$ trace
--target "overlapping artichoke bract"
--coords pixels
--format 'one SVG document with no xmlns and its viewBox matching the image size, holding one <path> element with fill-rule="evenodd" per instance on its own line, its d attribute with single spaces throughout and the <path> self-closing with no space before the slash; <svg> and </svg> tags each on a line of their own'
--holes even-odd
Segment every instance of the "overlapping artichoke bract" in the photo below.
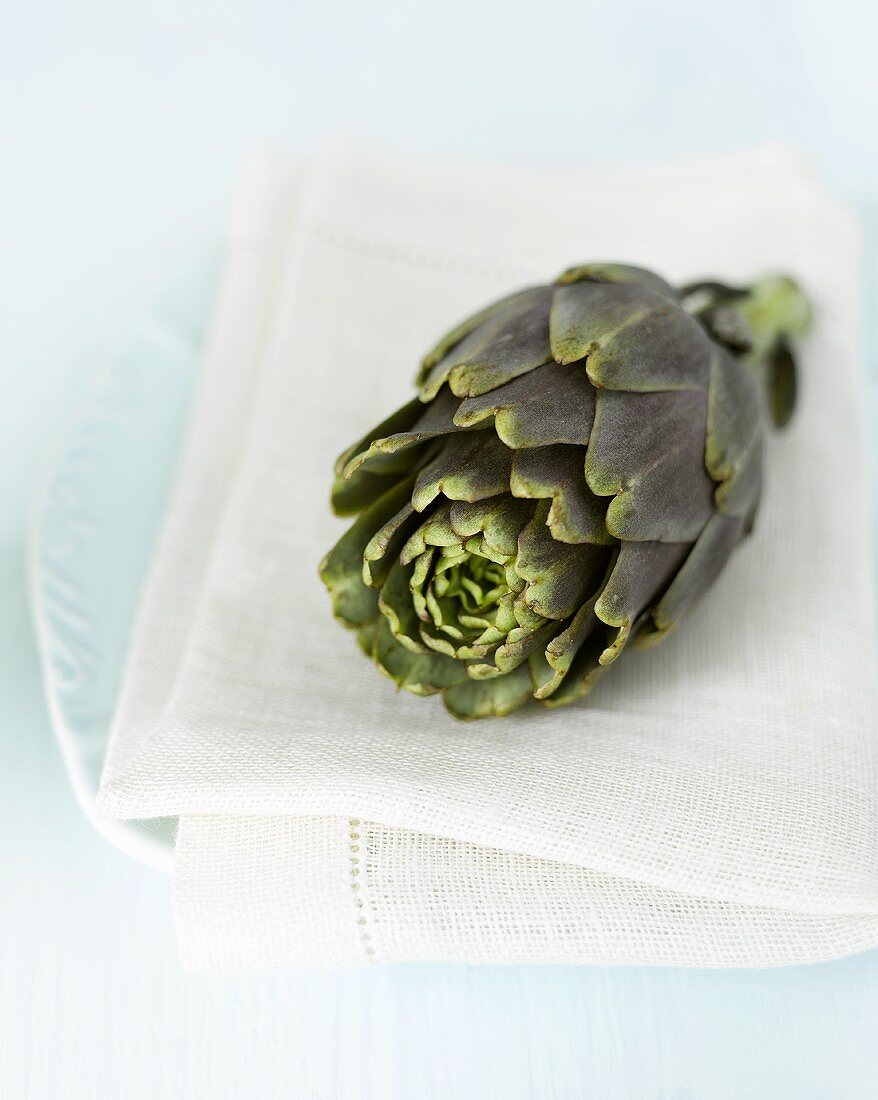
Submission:
<svg viewBox="0 0 878 1100">
<path fill-rule="evenodd" d="M 532 698 L 552 707 L 583 697 L 634 637 L 648 641 L 665 635 L 716 578 L 735 546 L 752 526 L 760 495 L 763 453 L 760 375 L 768 387 L 776 422 L 788 419 L 794 392 L 794 372 L 788 339 L 808 326 L 808 306 L 789 279 L 769 279 L 743 290 L 705 282 L 678 292 L 654 273 L 622 265 L 592 264 L 567 270 L 553 285 L 525 289 L 490 305 L 447 334 L 422 362 L 417 396 L 347 450 L 338 460 L 331 502 L 336 513 L 358 517 L 320 565 L 338 619 L 357 631 L 361 647 L 396 684 L 420 696 L 441 692 L 448 710 L 462 719 L 507 714 Z"/>
</svg>

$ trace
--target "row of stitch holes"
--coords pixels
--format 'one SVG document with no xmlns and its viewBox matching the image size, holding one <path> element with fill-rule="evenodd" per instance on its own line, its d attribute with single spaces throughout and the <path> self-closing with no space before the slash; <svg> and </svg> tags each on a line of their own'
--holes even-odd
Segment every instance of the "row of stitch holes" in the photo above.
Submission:
<svg viewBox="0 0 878 1100">
<path fill-rule="evenodd" d="M 360 874 L 360 842 L 361 834 L 358 830 L 360 825 L 360 819 L 350 819 L 349 824 L 349 840 L 351 888 L 354 895 L 355 905 L 359 912 L 357 919 L 360 940 L 367 955 L 372 957 L 375 953 L 375 949 L 371 944 L 371 936 L 367 928 L 367 919 L 364 913 L 364 902 L 360 894 L 360 884 L 357 880 Z"/>
</svg>

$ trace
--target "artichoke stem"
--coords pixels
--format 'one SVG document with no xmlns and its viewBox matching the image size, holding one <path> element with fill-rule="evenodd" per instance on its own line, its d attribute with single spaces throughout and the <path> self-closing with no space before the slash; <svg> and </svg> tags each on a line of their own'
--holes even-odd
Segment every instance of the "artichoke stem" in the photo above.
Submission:
<svg viewBox="0 0 878 1100">
<path fill-rule="evenodd" d="M 746 295 L 733 305 L 747 323 L 752 339 L 753 355 L 762 358 L 769 354 L 779 341 L 789 341 L 804 335 L 810 326 L 812 317 L 811 309 L 804 295 L 795 282 L 787 277 L 769 277 L 760 280 L 751 285 Z"/>
<path fill-rule="evenodd" d="M 694 297 L 696 307 L 690 310 L 701 319 L 713 336 L 752 370 L 765 397 L 769 414 L 775 426 L 782 427 L 790 420 L 795 405 L 797 385 L 792 343 L 806 333 L 811 324 L 812 312 L 809 303 L 796 283 L 786 276 L 770 276 L 756 281 L 745 289 L 729 288 L 716 283 L 700 283 L 684 289 L 684 297 Z"/>
</svg>

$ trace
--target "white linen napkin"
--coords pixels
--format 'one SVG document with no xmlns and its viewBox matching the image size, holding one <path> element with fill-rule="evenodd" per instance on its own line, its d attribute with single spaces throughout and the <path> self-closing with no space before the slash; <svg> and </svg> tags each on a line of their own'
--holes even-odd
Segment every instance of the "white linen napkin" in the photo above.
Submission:
<svg viewBox="0 0 878 1100">
<path fill-rule="evenodd" d="M 237 200 L 227 269 L 188 442 L 136 626 L 99 799 L 100 812 L 118 818 L 179 815 L 174 901 L 184 961 L 191 969 L 216 973 L 386 960 L 457 960 L 475 963 L 626 963 L 707 966 L 764 966 L 823 959 L 878 944 L 878 774 L 874 718 L 872 616 L 859 346 L 859 245 L 856 229 L 793 154 L 774 147 L 699 161 L 573 171 L 420 160 L 340 145 L 328 148 L 301 174 L 271 156 L 251 161 Z M 793 273 L 815 304 L 816 324 L 803 349 L 801 399 L 794 425 L 768 448 L 768 485 L 757 529 L 686 622 L 660 648 L 626 655 L 585 702 L 566 709 L 461 725 L 445 713 L 440 700 L 397 694 L 334 620 L 315 568 L 345 526 L 328 512 L 327 496 L 334 455 L 410 396 L 416 361 L 438 334 L 486 300 L 593 258 L 653 266 L 673 281 L 713 275 L 735 283 L 772 270 Z"/>
</svg>

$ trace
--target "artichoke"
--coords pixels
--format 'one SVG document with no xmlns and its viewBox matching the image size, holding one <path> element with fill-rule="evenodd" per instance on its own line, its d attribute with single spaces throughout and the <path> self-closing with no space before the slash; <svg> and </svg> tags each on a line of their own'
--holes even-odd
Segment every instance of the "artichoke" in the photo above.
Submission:
<svg viewBox="0 0 878 1100">
<path fill-rule="evenodd" d="M 766 278 L 744 289 L 707 281 L 678 290 L 650 271 L 619 264 L 590 264 L 566 270 L 553 285 L 524 289 L 486 307 L 449 332 L 424 359 L 417 379 L 418 395 L 340 455 L 331 500 L 337 514 L 358 516 L 320 566 L 337 618 L 356 631 L 362 648 L 392 680 L 417 696 L 441 692 L 449 712 L 464 719 L 508 714 L 532 698 L 552 708 L 582 697 L 634 638 L 645 643 L 664 637 L 715 579 L 739 541 L 750 532 L 759 503 L 763 460 L 763 408 L 778 426 L 789 420 L 795 398 L 795 368 L 789 340 L 807 329 L 810 310 L 797 286 L 786 278 Z"/>
</svg>

